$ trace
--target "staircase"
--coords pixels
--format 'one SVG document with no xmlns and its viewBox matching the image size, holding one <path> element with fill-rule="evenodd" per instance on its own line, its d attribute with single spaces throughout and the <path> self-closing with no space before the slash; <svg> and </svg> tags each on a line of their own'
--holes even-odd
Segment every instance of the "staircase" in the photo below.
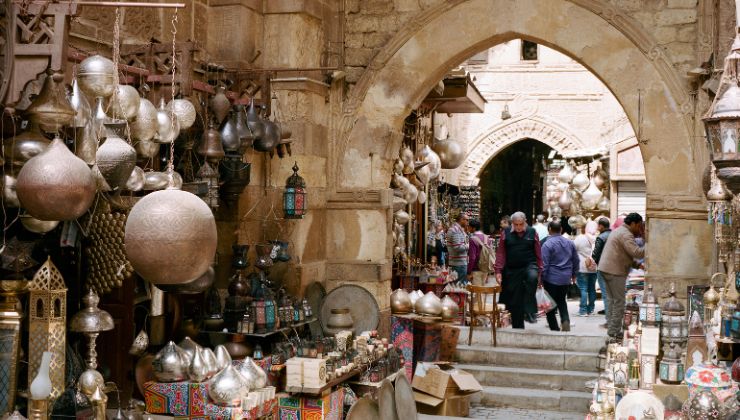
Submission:
<svg viewBox="0 0 740 420">
<path fill-rule="evenodd" d="M 497 335 L 498 347 L 492 347 L 490 330 L 479 327 L 475 328 L 471 346 L 467 345 L 468 327 L 460 327 L 461 332 L 456 354 L 459 368 L 474 375 L 483 387 L 483 391 L 474 395 L 470 401 L 489 407 L 508 407 L 566 412 L 586 415 L 592 395 L 584 386 L 585 382 L 597 378 L 598 351 L 604 344 L 604 336 L 544 331 L 501 329 Z"/>
</svg>

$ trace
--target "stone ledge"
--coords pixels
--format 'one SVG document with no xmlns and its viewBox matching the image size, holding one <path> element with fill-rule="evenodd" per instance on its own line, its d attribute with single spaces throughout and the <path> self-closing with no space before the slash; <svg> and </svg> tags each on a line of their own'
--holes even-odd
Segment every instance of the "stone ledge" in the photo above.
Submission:
<svg viewBox="0 0 740 420">
<path fill-rule="evenodd" d="M 285 77 L 281 78 L 277 78 L 271 79 L 271 89 L 276 90 L 289 90 L 311 92 L 326 97 L 329 93 L 329 85 L 321 81 L 306 77 L 292 77 L 288 78 Z"/>
<path fill-rule="evenodd" d="M 374 209 L 386 209 L 391 207 L 393 194 L 391 189 L 385 189 L 381 190 L 349 190 L 337 191 L 329 194 L 327 198 L 327 209 L 339 210 Z"/>
<path fill-rule="evenodd" d="M 328 260 L 326 264 L 326 280 L 340 281 L 386 282 L 390 280 L 392 276 L 392 260 L 371 261 L 351 260 Z"/>
<path fill-rule="evenodd" d="M 255 11 L 262 13 L 262 2 L 259 0 L 208 0 L 208 5 L 212 7 L 227 6 L 237 5 L 246 7 Z"/>
</svg>

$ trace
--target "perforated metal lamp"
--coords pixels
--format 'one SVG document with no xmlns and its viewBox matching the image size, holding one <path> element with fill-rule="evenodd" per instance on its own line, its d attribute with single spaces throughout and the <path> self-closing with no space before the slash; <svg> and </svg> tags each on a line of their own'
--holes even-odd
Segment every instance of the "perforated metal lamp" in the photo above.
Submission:
<svg viewBox="0 0 740 420">
<path fill-rule="evenodd" d="M 740 152 L 739 148 L 740 134 L 740 89 L 738 77 L 740 70 L 740 35 L 736 35 L 729 54 L 725 57 L 723 77 L 716 96 L 703 120 L 705 127 L 707 141 L 710 147 L 711 157 L 717 169 L 740 166 Z"/>
<path fill-rule="evenodd" d="M 298 173 L 299 169 L 296 162 L 293 167 L 293 174 L 287 179 L 284 194 L 283 192 L 284 218 L 289 219 L 302 219 L 307 211 L 306 182 Z"/>
</svg>

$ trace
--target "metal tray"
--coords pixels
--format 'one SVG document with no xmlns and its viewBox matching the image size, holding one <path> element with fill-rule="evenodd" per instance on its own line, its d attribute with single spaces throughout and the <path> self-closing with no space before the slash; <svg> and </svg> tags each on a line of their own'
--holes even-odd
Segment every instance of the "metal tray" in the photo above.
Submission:
<svg viewBox="0 0 740 420">
<path fill-rule="evenodd" d="M 378 399 L 380 415 L 380 419 L 387 420 L 398 420 L 396 404 L 395 403 L 395 390 L 392 382 L 388 379 L 384 379 L 380 387 L 378 394 Z"/>
<path fill-rule="evenodd" d="M 378 329 L 380 311 L 374 296 L 365 288 L 355 285 L 347 284 L 338 287 L 327 294 L 322 303 L 319 318 L 324 332 L 327 333 L 327 323 L 332 309 L 343 308 L 349 308 L 354 322 L 354 332 L 357 336 L 364 331 L 368 331 Z"/>
<path fill-rule="evenodd" d="M 347 414 L 346 420 L 356 420 L 385 419 L 379 415 L 379 411 L 377 403 L 366 397 L 363 397 L 358 400 L 349 410 Z"/>
<path fill-rule="evenodd" d="M 412 388 L 408 381 L 406 375 L 402 373 L 397 375 L 395 381 L 395 398 L 396 412 L 399 419 L 417 419 L 417 413 L 416 404 Z"/>
</svg>

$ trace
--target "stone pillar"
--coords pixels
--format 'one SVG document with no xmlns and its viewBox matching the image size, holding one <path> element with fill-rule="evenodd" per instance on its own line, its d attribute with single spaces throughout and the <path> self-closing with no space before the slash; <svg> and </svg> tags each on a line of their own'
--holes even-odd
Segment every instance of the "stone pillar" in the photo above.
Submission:
<svg viewBox="0 0 740 420">
<path fill-rule="evenodd" d="M 253 61 L 261 48 L 263 31 L 263 19 L 261 14 L 262 4 L 261 0 L 211 0 L 208 7 L 207 46 L 210 59 L 229 68 L 247 68 L 254 65 Z M 198 34 L 204 29 L 197 27 L 199 19 L 196 15 L 194 33 Z"/>
</svg>

